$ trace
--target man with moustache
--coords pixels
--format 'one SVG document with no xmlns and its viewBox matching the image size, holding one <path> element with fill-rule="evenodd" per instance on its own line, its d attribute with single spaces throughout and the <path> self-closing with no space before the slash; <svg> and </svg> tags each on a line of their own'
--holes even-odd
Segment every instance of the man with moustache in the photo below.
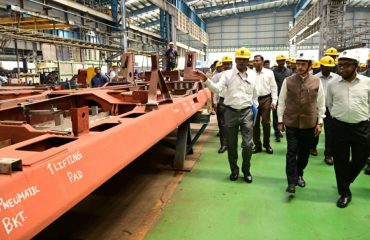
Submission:
<svg viewBox="0 0 370 240">
<path fill-rule="evenodd" d="M 240 127 L 242 138 L 242 156 L 243 160 L 241 169 L 244 175 L 244 181 L 248 183 L 252 183 L 252 177 L 250 169 L 250 162 L 252 154 L 253 115 L 252 110 L 252 106 L 254 103 L 258 107 L 257 94 L 255 87 L 255 71 L 248 69 L 247 65 L 251 56 L 249 49 L 242 47 L 235 52 L 235 56 L 236 68 L 225 71 L 222 75 L 220 81 L 216 84 L 209 80 L 205 74 L 199 71 L 197 73 L 201 80 L 205 81 L 207 86 L 214 92 L 218 92 L 226 89 L 224 97 L 224 103 L 226 107 L 224 118 L 225 120 L 225 129 L 227 141 L 228 153 L 228 157 L 231 173 L 229 177 L 230 181 L 236 181 L 239 176 L 239 168 L 237 164 L 238 154 L 238 132 Z"/>
</svg>

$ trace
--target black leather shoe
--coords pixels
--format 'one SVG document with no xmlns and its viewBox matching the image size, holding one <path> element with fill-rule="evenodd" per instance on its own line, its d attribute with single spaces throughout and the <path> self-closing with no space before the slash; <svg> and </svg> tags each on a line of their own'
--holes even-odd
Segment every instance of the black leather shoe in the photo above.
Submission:
<svg viewBox="0 0 370 240">
<path fill-rule="evenodd" d="M 317 149 L 315 148 L 311 148 L 309 151 L 311 155 L 316 156 L 318 155 Z"/>
<path fill-rule="evenodd" d="M 293 184 L 289 184 L 286 190 L 286 192 L 291 193 L 295 193 L 295 185 Z"/>
<path fill-rule="evenodd" d="M 302 176 L 299 176 L 298 179 L 298 186 L 303 188 L 303 187 L 307 186 L 306 185 L 305 181 Z"/>
<path fill-rule="evenodd" d="M 334 163 L 332 156 L 326 155 L 324 159 L 324 162 L 328 165 L 333 165 Z"/>
<path fill-rule="evenodd" d="M 218 151 L 218 153 L 224 153 L 227 149 L 227 147 L 225 146 L 221 146 Z"/>
<path fill-rule="evenodd" d="M 239 175 L 238 173 L 231 173 L 229 179 L 232 181 L 236 181 L 238 179 Z"/>
<path fill-rule="evenodd" d="M 348 206 L 348 205 L 351 201 L 351 195 L 342 195 L 337 201 L 336 205 L 338 206 L 336 207 L 343 208 L 344 208 Z"/>
<path fill-rule="evenodd" d="M 273 154 L 273 148 L 272 150 L 271 146 L 266 146 L 268 147 L 265 147 L 267 153 L 269 154 Z"/>
<path fill-rule="evenodd" d="M 365 174 L 368 175 L 370 175 L 370 165 L 369 163 L 365 170 Z"/>
<path fill-rule="evenodd" d="M 245 182 L 250 183 L 252 183 L 253 179 L 251 174 L 249 172 L 248 174 L 244 174 L 244 178 Z"/>
<path fill-rule="evenodd" d="M 253 154 L 257 153 L 262 152 L 262 148 L 260 147 L 257 147 L 253 148 L 252 152 Z"/>
</svg>

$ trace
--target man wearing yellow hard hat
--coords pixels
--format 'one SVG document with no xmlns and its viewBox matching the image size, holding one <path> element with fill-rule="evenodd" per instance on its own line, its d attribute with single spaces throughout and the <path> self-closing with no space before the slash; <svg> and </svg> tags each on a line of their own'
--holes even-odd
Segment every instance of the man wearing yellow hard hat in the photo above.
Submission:
<svg viewBox="0 0 370 240">
<path fill-rule="evenodd" d="M 335 61 L 336 62 L 335 64 L 337 65 L 337 58 L 339 54 L 338 50 L 336 48 L 332 47 L 328 48 L 326 51 L 325 49 L 324 56 L 328 56 L 332 57 Z M 336 73 L 340 73 L 338 71 L 338 69 L 339 68 L 335 67 L 332 72 Z"/>
<path fill-rule="evenodd" d="M 208 79 L 206 75 L 200 71 L 196 72 L 200 79 L 206 82 L 206 84 L 213 92 L 219 92 L 226 88 L 224 103 L 226 105 L 226 109 L 224 117 L 228 151 L 228 157 L 231 173 L 229 177 L 230 181 L 236 181 L 239 176 L 239 166 L 237 165 L 238 155 L 238 133 L 240 128 L 242 139 L 242 163 L 241 170 L 244 175 L 244 181 L 248 183 L 252 183 L 252 176 L 250 170 L 250 162 L 252 154 L 253 113 L 252 108 L 258 106 L 257 93 L 255 86 L 256 76 L 254 71 L 247 68 L 247 65 L 251 56 L 249 49 L 243 47 L 236 50 L 235 57 L 236 68 L 224 71 L 218 83 L 214 83 Z"/>
<path fill-rule="evenodd" d="M 224 114 L 226 110 L 226 107 L 224 103 L 225 93 L 225 88 L 223 91 L 219 92 L 219 94 L 216 111 L 217 115 L 217 120 L 219 128 L 220 147 L 218 151 L 218 153 L 224 153 L 227 149 L 227 142 L 225 129 L 225 125 Z M 225 56 L 223 57 L 222 58 L 222 65 L 223 71 L 229 70 L 232 68 L 232 64 L 233 60 L 231 56 Z M 211 80 L 214 82 L 218 82 L 221 75 L 221 73 L 217 75 L 217 81 L 214 81 L 214 79 Z"/>
<path fill-rule="evenodd" d="M 296 186 L 304 188 L 306 185 L 304 178 L 304 171 L 308 163 L 310 145 L 314 137 L 321 133 L 321 128 L 325 114 L 325 100 L 323 88 L 320 79 L 309 73 L 313 58 L 309 55 L 301 52 L 296 59 L 297 69 L 297 73 L 285 79 L 282 86 L 278 102 L 278 127 L 280 131 L 286 131 L 287 146 L 286 163 L 286 172 L 288 185 L 286 192 L 294 195 Z"/>
<path fill-rule="evenodd" d="M 296 58 L 292 57 L 290 59 L 290 69 L 292 70 L 292 74 L 296 73 Z"/>
<path fill-rule="evenodd" d="M 288 67 L 284 67 L 287 59 L 285 55 L 281 54 L 280 54 L 276 56 L 277 68 L 276 66 L 273 70 L 274 76 L 278 89 L 278 96 L 280 93 L 281 87 L 284 80 L 286 78 L 292 75 L 292 71 Z M 278 121 L 277 110 L 273 108 L 273 125 L 275 137 L 275 141 L 278 142 L 282 141 L 280 140 L 283 136 L 281 132 L 278 129 L 277 124 L 278 126 Z"/>
<path fill-rule="evenodd" d="M 320 59 L 320 67 L 321 71 L 314 76 L 320 78 L 324 91 L 325 97 L 327 94 L 327 86 L 330 81 L 338 81 L 342 78 L 337 74 L 333 72 L 335 65 L 335 60 L 330 56 L 325 56 Z M 331 122 L 331 118 L 329 110 L 326 105 L 326 108 L 324 122 L 325 137 L 324 162 L 328 165 L 333 165 L 332 148 L 332 139 Z M 311 146 L 310 150 L 310 154 L 316 156 L 318 155 L 317 151 L 317 147 L 319 140 L 319 136 L 316 136 Z"/>
<path fill-rule="evenodd" d="M 336 176 L 338 193 L 340 196 L 337 201 L 337 207 L 344 208 L 351 202 L 352 196 L 350 186 L 355 180 L 364 167 L 370 154 L 370 127 L 369 120 L 370 98 L 370 78 L 359 74 L 356 72 L 360 60 L 360 56 L 358 50 L 346 50 L 341 52 L 338 58 L 338 62 L 339 74 L 342 78 L 338 81 L 330 81 L 327 87 L 327 94 L 326 99 L 327 105 L 332 117 L 333 151 L 334 167 Z"/>
<path fill-rule="evenodd" d="M 321 68 L 320 70 L 320 61 L 315 60 L 314 62 L 313 60 L 312 67 L 313 73 L 314 75 L 320 72 Z"/>
<path fill-rule="evenodd" d="M 166 58 L 166 71 L 171 71 L 175 68 L 177 67 L 178 55 L 177 51 L 174 47 L 174 43 L 173 42 L 169 42 L 169 48 L 166 52 L 165 54 Z"/>
</svg>

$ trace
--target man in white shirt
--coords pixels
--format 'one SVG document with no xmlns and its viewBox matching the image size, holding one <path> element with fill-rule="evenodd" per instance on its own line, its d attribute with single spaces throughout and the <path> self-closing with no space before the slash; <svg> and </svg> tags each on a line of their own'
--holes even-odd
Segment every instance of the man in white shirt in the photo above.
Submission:
<svg viewBox="0 0 370 240">
<path fill-rule="evenodd" d="M 270 145 L 270 136 L 271 128 L 270 124 L 271 120 L 271 109 L 276 109 L 277 99 L 277 85 L 275 80 L 274 73 L 270 70 L 263 67 L 264 62 L 264 58 L 260 55 L 256 55 L 254 58 L 254 69 L 256 73 L 256 87 L 258 95 L 258 99 L 259 105 L 255 125 L 253 129 L 253 138 L 254 146 L 253 153 L 257 153 L 262 151 L 262 146 L 260 138 L 261 133 L 260 128 L 261 117 L 262 118 L 263 136 L 263 146 L 268 154 L 272 154 L 273 150 Z"/>
<path fill-rule="evenodd" d="M 327 94 L 327 86 L 330 81 L 342 79 L 339 75 L 333 72 L 336 65 L 334 59 L 330 56 L 326 56 L 320 59 L 320 67 L 321 71 L 314 76 L 319 77 L 323 86 L 325 97 Z M 328 165 L 333 165 L 332 150 L 332 139 L 331 122 L 331 118 L 330 113 L 327 107 L 326 108 L 324 121 L 325 139 L 324 162 Z M 310 148 L 310 154 L 316 156 L 318 155 L 317 151 L 317 147 L 319 140 L 319 136 L 315 136 L 313 143 Z"/>
<path fill-rule="evenodd" d="M 312 62 L 312 57 L 302 53 L 297 57 L 296 64 L 297 73 L 285 79 L 282 85 L 278 102 L 279 102 L 277 111 L 278 115 L 278 127 L 280 131 L 286 130 L 287 147 L 286 162 L 286 172 L 288 184 L 286 191 L 294 195 L 296 185 L 303 188 L 307 185 L 303 178 L 304 170 L 308 163 L 309 155 L 309 149 L 314 137 L 321 133 L 321 128 L 325 114 L 325 100 L 323 88 L 320 79 L 310 74 L 309 72 Z"/>
<path fill-rule="evenodd" d="M 109 80 L 110 82 L 117 81 L 117 76 L 116 78 L 117 74 L 117 65 L 115 64 L 113 64 L 111 70 L 109 74 Z"/>
<path fill-rule="evenodd" d="M 197 71 L 197 73 L 201 80 L 206 81 L 206 85 L 214 92 L 219 92 L 226 88 L 224 103 L 226 106 L 225 117 L 225 127 L 228 149 L 228 157 L 231 173 L 229 177 L 231 181 L 237 180 L 239 176 L 239 168 L 237 164 L 238 154 L 238 132 L 240 127 L 242 138 L 242 155 L 243 161 L 241 169 L 244 175 L 244 180 L 248 183 L 252 183 L 252 176 L 250 170 L 250 163 L 252 152 L 252 143 L 253 121 L 252 105 L 258 106 L 257 95 L 255 87 L 255 72 L 246 67 L 251 56 L 251 52 L 247 49 L 243 47 L 236 51 L 235 56 L 236 68 L 224 71 L 218 83 L 212 83 L 203 72 Z"/>
<path fill-rule="evenodd" d="M 350 184 L 354 181 L 365 165 L 367 159 L 370 154 L 370 125 L 369 121 L 370 115 L 370 78 L 357 74 L 356 70 L 359 63 L 359 53 L 355 50 L 345 50 L 338 56 L 338 64 L 339 74 L 343 77 L 339 80 L 330 81 L 327 88 L 327 98 L 326 96 L 327 105 L 332 117 L 332 125 L 333 147 L 332 151 L 338 191 L 340 196 L 336 203 L 338 208 L 343 208 L 347 207 L 351 200 L 352 196 L 350 189 Z"/>
</svg>

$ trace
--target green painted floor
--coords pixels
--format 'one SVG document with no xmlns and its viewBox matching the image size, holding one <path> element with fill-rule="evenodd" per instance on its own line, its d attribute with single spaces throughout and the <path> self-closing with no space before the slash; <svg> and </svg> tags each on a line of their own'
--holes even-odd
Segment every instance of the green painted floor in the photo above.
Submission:
<svg viewBox="0 0 370 240">
<path fill-rule="evenodd" d="M 203 148 L 202 155 L 192 172 L 186 174 L 158 222 L 149 232 L 146 237 L 147 240 L 157 240 L 176 239 L 180 240 L 251 239 L 323 239 L 327 240 L 336 239 L 370 239 L 370 177 L 361 173 L 351 188 L 353 196 L 352 203 L 345 209 L 338 209 L 335 204 L 338 197 L 336 187 L 334 169 L 323 162 L 323 136 L 320 138 L 319 157 L 311 157 L 305 172 L 306 188 L 297 188 L 296 196 L 290 200 L 286 192 L 285 161 L 286 143 L 284 137 L 281 143 L 271 142 L 275 154 L 269 155 L 264 152 L 252 156 L 252 163 L 251 172 L 253 176 L 253 184 L 246 184 L 241 177 L 237 182 L 228 181 L 229 169 L 226 153 L 222 154 L 216 153 L 219 146 L 215 130 L 207 130 L 213 132 Z"/>
</svg>

